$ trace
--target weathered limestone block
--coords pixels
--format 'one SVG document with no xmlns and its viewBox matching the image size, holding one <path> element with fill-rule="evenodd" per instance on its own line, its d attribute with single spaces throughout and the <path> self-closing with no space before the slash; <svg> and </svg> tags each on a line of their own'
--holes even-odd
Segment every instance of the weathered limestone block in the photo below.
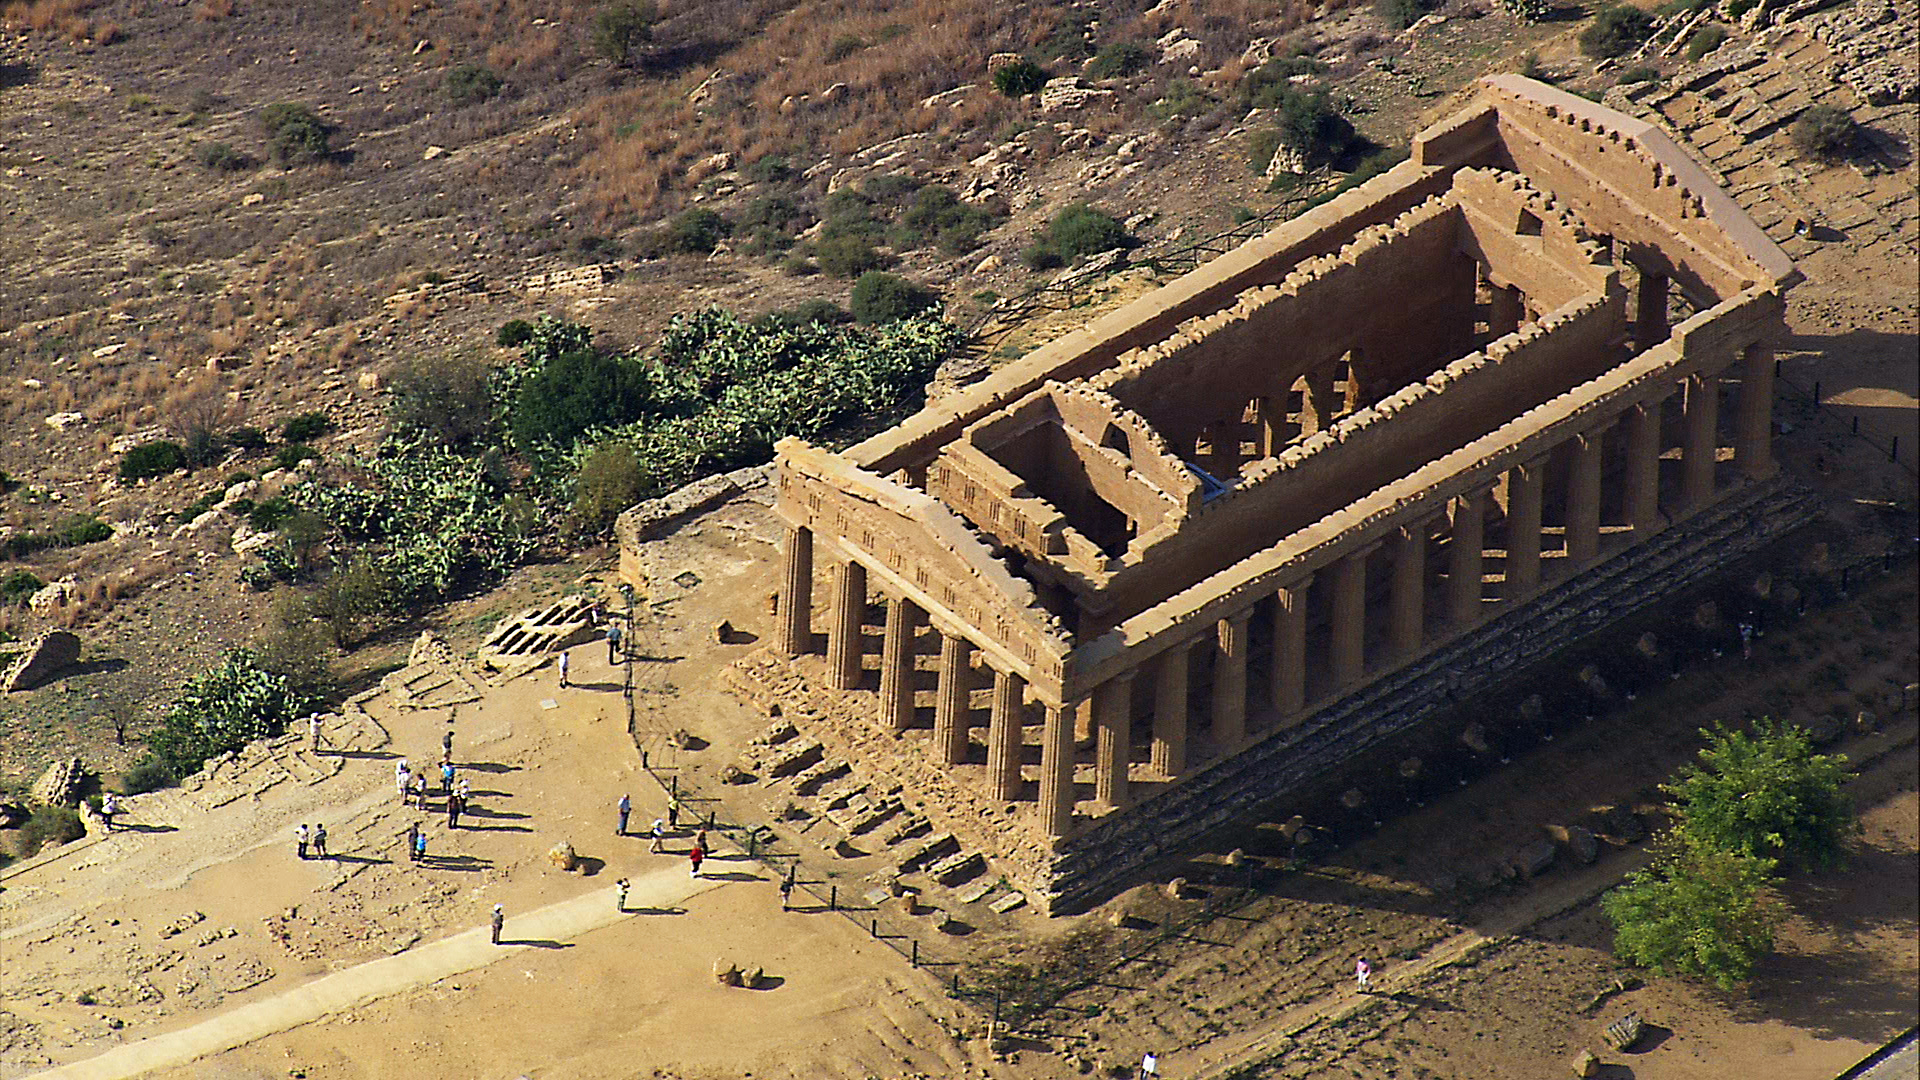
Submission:
<svg viewBox="0 0 1920 1080">
<path fill-rule="evenodd" d="M 963 884 L 986 870 L 985 858 L 978 852 L 960 852 L 942 859 L 928 868 L 928 874 L 940 884 L 950 887 Z"/>
<path fill-rule="evenodd" d="M 1600 1067 L 1599 1059 L 1590 1051 L 1583 1050 L 1573 1059 L 1572 1069 L 1575 1076 L 1581 1078 L 1590 1078 L 1596 1076 Z"/>
<path fill-rule="evenodd" d="M 718 983 L 725 986 L 741 986 L 743 979 L 741 969 L 735 964 L 723 958 L 715 961 L 712 971 L 713 976 Z"/>
<path fill-rule="evenodd" d="M 67 758 L 53 762 L 29 790 L 30 801 L 51 806 L 74 806 L 79 800 L 79 788 L 85 778 L 85 771 L 79 758 Z"/>
<path fill-rule="evenodd" d="M 13 662 L 0 682 L 0 691 L 11 692 L 28 690 L 44 684 L 78 661 L 82 649 L 79 636 L 67 630 L 51 630 L 38 635 Z"/>
<path fill-rule="evenodd" d="M 1520 849 L 1510 861 L 1510 865 L 1523 876 L 1530 878 L 1539 876 L 1551 867 L 1558 851 L 1551 839 L 1542 839 L 1533 842 Z"/>
<path fill-rule="evenodd" d="M 798 774 L 811 765 L 820 761 L 824 751 L 821 743 L 812 739 L 804 739 L 786 747 L 769 761 L 766 771 L 768 777 L 777 779 Z"/>
</svg>

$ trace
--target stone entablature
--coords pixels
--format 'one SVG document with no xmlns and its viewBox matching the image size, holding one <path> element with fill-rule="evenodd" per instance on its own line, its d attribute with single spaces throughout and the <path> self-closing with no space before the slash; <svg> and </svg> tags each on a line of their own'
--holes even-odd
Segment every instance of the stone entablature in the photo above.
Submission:
<svg viewBox="0 0 1920 1080">
<path fill-rule="evenodd" d="M 1186 806 L 1162 795 L 1298 729 L 1328 737 L 1312 718 L 1634 550 L 1771 476 L 1772 345 L 1784 331 L 1784 295 L 1800 275 L 1665 136 L 1634 120 L 1524 79 L 1489 80 L 1482 102 L 1420 135 L 1411 160 L 840 455 L 788 440 L 779 446 L 777 511 L 788 527 L 776 649 L 806 666 L 824 644 L 824 685 L 855 700 L 872 692 L 878 732 L 909 733 L 932 721 L 923 763 L 1013 809 L 1008 834 L 1053 837 L 1063 867 L 1085 862 L 1074 836 L 1119 836 L 1132 805 Z M 1030 895 L 1079 895 L 1021 857 Z M 990 676 L 992 701 L 982 724 L 972 702 Z M 1692 314 L 1674 326 L 1668 316 L 1676 292 Z M 868 652 L 866 626 L 882 625 L 879 655 Z M 813 632 L 814 611 L 826 614 L 824 643 Z"/>
</svg>

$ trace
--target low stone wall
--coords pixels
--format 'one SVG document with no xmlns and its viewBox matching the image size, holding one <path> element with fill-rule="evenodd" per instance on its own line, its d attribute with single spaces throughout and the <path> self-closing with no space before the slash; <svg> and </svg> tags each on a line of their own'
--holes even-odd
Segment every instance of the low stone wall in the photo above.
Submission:
<svg viewBox="0 0 1920 1080">
<path fill-rule="evenodd" d="M 1263 804 L 1325 777 L 1345 762 L 1450 707 L 1455 697 L 1474 694 L 1669 595 L 1811 520 L 1817 508 L 1805 490 L 1779 477 L 1730 493 L 1723 502 L 1657 535 L 1642 547 L 1621 554 L 1402 669 L 1377 680 L 1293 727 L 1219 762 L 1191 778 L 1062 842 L 1051 864 L 1044 890 L 1046 908 L 1055 915 L 1076 912 L 1100 903 L 1127 886 L 1140 872 Z"/>
</svg>

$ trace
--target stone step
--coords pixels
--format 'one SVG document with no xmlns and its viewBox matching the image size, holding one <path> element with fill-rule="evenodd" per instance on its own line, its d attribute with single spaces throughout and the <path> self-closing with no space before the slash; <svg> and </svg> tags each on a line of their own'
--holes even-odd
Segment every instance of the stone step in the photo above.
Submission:
<svg viewBox="0 0 1920 1080">
<path fill-rule="evenodd" d="M 846 762 L 839 759 L 834 761 L 822 761 L 804 770 L 796 776 L 794 789 L 797 794 L 810 795 L 818 791 L 821 786 L 829 780 L 850 773 L 850 765 Z"/>
<path fill-rule="evenodd" d="M 980 875 L 986 868 L 984 856 L 979 852 L 957 852 L 939 860 L 927 868 L 927 873 L 939 884 L 950 887 L 962 884 Z"/>
<path fill-rule="evenodd" d="M 904 872 L 929 863 L 959 850 L 958 840 L 950 833 L 941 833 L 934 835 L 915 845 L 898 863 L 900 870 Z"/>
<path fill-rule="evenodd" d="M 776 779 L 797 774 L 820 761 L 824 753 L 823 745 L 812 739 L 803 739 L 786 746 L 769 760 L 766 770 L 766 777 Z"/>
</svg>

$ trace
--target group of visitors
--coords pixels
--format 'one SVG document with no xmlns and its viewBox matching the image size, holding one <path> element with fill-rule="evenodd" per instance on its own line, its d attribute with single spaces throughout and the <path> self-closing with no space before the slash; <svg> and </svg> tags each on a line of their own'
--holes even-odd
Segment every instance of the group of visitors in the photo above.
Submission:
<svg viewBox="0 0 1920 1080">
<path fill-rule="evenodd" d="M 311 825 L 303 823 L 295 828 L 296 850 L 298 858 L 305 860 L 312 858 L 330 858 L 327 846 L 328 840 L 327 830 L 323 822 Z"/>
</svg>

